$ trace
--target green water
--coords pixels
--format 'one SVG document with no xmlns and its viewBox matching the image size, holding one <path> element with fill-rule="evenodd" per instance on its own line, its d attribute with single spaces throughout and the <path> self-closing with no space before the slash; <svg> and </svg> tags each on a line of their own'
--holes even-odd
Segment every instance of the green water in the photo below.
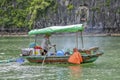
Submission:
<svg viewBox="0 0 120 80">
<path fill-rule="evenodd" d="M 103 50 L 105 54 L 98 58 L 94 63 L 90 63 L 78 65 L 62 64 L 44 64 L 44 66 L 41 66 L 41 64 L 35 64 L 27 62 L 23 64 L 15 63 L 17 62 L 5 63 L 0 63 L 0 80 L 120 80 L 120 41 L 120 37 L 100 37 L 90 36 L 84 38 L 84 44 L 85 48 L 88 48 L 94 46 L 99 46 L 101 50 Z M 19 57 L 20 52 L 21 54 L 21 49 L 27 47 L 28 47 L 30 40 L 32 41 L 34 40 L 28 37 L 0 37 L 0 60 L 9 59 L 17 57 Z M 75 47 L 75 37 L 69 36 L 64 37 L 62 36 L 53 36 L 51 40 L 51 41 L 57 45 L 57 48 L 58 50 L 67 48 L 71 48 Z M 80 45 L 81 43 L 79 45 L 79 47 L 81 47 Z M 80 38 L 79 41 L 80 42 Z"/>
</svg>

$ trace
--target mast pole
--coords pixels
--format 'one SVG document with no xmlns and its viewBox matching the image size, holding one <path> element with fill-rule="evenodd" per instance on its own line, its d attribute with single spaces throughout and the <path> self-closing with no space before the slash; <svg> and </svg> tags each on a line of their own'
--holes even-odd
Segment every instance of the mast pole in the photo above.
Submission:
<svg viewBox="0 0 120 80">
<path fill-rule="evenodd" d="M 78 38 L 78 32 L 76 32 L 76 47 L 78 50 L 78 40 L 79 36 Z"/>
<path fill-rule="evenodd" d="M 35 35 L 35 45 L 37 42 L 37 35 Z"/>
<path fill-rule="evenodd" d="M 83 36 L 82 31 L 81 32 L 81 37 L 82 49 L 84 48 Z"/>
</svg>

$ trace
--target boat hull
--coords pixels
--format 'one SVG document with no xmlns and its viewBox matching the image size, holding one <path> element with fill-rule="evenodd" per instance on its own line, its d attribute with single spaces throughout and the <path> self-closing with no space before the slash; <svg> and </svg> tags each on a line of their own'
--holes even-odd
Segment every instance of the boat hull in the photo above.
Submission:
<svg viewBox="0 0 120 80">
<path fill-rule="evenodd" d="M 36 63 L 42 63 L 44 59 L 45 64 L 46 63 L 69 63 L 68 60 L 70 56 L 71 55 L 67 56 L 29 56 L 26 58 L 29 62 Z M 82 55 L 83 61 L 82 63 L 88 63 L 96 61 L 97 58 L 103 54 L 104 53 L 99 53 L 90 55 L 85 54 L 87 55 Z"/>
</svg>

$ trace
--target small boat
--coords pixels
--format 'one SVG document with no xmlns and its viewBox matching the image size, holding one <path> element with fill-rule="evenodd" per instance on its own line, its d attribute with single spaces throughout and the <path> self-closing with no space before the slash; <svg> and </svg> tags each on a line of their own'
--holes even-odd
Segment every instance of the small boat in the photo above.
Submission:
<svg viewBox="0 0 120 80">
<path fill-rule="evenodd" d="M 61 56 L 51 55 L 53 56 L 46 56 L 46 59 L 45 56 L 27 56 L 26 58 L 29 62 L 36 63 L 42 63 L 45 57 L 45 61 L 43 62 L 48 63 L 69 63 L 68 60 L 71 55 L 67 55 Z M 83 62 L 81 63 L 90 63 L 96 61 L 97 58 L 103 54 L 103 51 L 100 51 L 98 50 L 96 51 L 92 54 L 88 54 L 84 53 L 82 54 Z"/>
<path fill-rule="evenodd" d="M 36 44 L 36 39 L 38 35 L 44 34 L 48 34 L 49 32 L 49 34 L 62 33 L 76 33 L 80 32 L 81 34 L 82 47 L 84 48 L 82 33 L 83 29 L 84 31 L 84 26 L 81 24 L 77 24 L 75 25 L 59 26 L 46 27 L 46 28 L 39 29 L 35 29 L 28 32 L 29 35 L 33 35 L 37 36 L 35 38 L 35 42 Z M 31 55 L 31 50 L 33 51 L 32 54 L 34 53 L 34 49 L 28 50 L 25 50 L 24 48 L 23 52 L 27 51 L 25 52 L 27 52 L 27 55 L 22 54 L 24 55 L 22 56 L 26 56 L 26 58 L 29 62 L 36 63 L 44 63 L 42 62 L 49 63 L 69 63 L 68 59 L 69 59 L 72 54 L 65 54 L 66 52 L 65 52 L 64 51 L 64 55 L 56 55 L 56 53 L 53 54 L 55 55 Z M 80 53 L 82 57 L 83 61 L 80 63 L 88 63 L 96 61 L 98 57 L 102 55 L 103 53 L 103 51 L 101 51 L 100 52 L 99 47 L 93 47 L 89 49 L 78 49 L 78 50 Z M 77 35 L 79 34 L 75 35 L 77 36 L 76 39 L 76 45 L 77 43 L 76 47 L 78 47 L 78 39 L 77 41 L 78 36 Z M 69 53 L 71 52 L 67 52 L 68 53 Z"/>
</svg>

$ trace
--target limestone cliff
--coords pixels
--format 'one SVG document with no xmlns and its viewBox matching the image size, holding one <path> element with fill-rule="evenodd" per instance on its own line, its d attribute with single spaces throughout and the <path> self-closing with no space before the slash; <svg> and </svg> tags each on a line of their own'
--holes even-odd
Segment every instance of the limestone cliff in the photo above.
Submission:
<svg viewBox="0 0 120 80">
<path fill-rule="evenodd" d="M 56 5 L 57 3 L 56 10 L 54 12 L 50 10 L 48 11 L 46 19 L 45 17 L 38 19 L 38 21 L 37 21 L 35 26 L 38 27 L 43 26 L 43 27 L 47 26 L 58 25 L 62 25 L 75 24 L 84 23 L 86 26 L 86 30 L 87 32 L 91 32 L 95 31 L 101 33 L 120 33 L 120 0 L 56 0 Z"/>
</svg>

